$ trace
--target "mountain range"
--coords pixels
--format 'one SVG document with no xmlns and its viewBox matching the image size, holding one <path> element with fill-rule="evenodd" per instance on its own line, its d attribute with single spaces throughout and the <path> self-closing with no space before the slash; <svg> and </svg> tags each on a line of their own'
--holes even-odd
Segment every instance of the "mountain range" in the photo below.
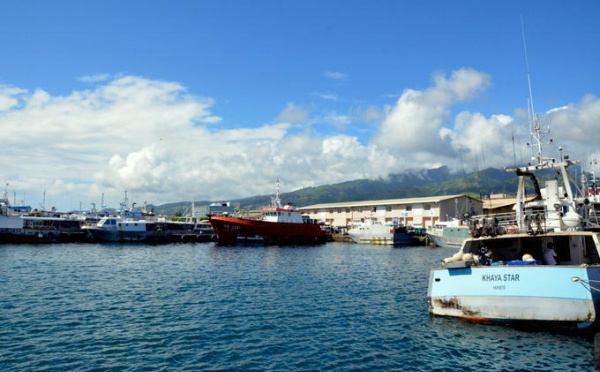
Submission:
<svg viewBox="0 0 600 372">
<path fill-rule="evenodd" d="M 490 168 L 475 172 L 459 174 L 451 172 L 446 166 L 439 168 L 392 175 L 386 178 L 353 180 L 335 184 L 304 188 L 295 191 L 280 194 L 281 202 L 286 203 L 290 202 L 300 207 L 316 204 L 372 200 L 376 200 L 462 194 L 467 194 L 476 198 L 481 198 L 487 195 L 500 193 L 505 194 L 512 194 L 517 187 L 517 179 L 514 174 L 500 169 Z M 270 204 L 272 195 L 262 195 L 226 201 L 239 204 L 241 209 L 254 210 Z M 151 206 L 157 214 L 170 215 L 182 215 L 190 205 L 190 201 L 165 204 L 158 206 Z M 216 202 L 224 201 L 196 201 L 195 205 L 205 205 Z M 275 179 L 273 188 L 275 191 Z"/>
</svg>

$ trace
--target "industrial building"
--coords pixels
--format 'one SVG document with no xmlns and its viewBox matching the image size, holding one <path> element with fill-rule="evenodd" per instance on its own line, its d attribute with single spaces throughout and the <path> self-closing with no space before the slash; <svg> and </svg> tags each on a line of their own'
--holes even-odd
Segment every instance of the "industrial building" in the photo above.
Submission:
<svg viewBox="0 0 600 372">
<path fill-rule="evenodd" d="M 459 195 L 453 195 L 383 200 L 374 200 L 336 203 L 318 204 L 298 208 L 312 218 L 323 222 L 328 225 L 336 227 L 347 227 L 354 221 L 364 221 L 368 219 L 375 219 L 382 222 L 398 223 L 419 228 L 427 228 L 439 221 L 445 221 L 462 216 L 466 213 L 470 215 L 479 215 L 483 213 L 482 201 L 463 194 Z"/>
</svg>

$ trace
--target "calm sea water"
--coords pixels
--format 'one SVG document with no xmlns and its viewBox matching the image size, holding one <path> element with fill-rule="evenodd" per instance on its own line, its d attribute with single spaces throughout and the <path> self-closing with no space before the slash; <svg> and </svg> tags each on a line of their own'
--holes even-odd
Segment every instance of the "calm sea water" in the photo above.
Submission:
<svg viewBox="0 0 600 372">
<path fill-rule="evenodd" d="M 351 371 L 517 371 L 593 371 L 593 340 L 582 337 L 539 332 L 527 332 L 499 326 L 476 325 L 453 319 L 431 318 L 427 311 L 426 296 L 428 269 L 453 252 L 431 247 L 395 248 L 336 243 L 313 247 L 221 247 L 207 243 L 163 246 L 74 244 L 39 246 L 0 246 L 0 371 L 311 371 L 328 370 Z"/>
</svg>

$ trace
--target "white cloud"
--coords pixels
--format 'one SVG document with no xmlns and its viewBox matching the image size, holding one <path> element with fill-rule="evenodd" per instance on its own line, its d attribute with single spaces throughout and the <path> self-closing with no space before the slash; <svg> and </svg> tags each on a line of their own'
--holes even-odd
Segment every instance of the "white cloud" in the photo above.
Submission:
<svg viewBox="0 0 600 372">
<path fill-rule="evenodd" d="M 353 119 L 352 116 L 339 114 L 335 112 L 328 112 L 321 118 L 323 122 L 333 125 L 337 130 L 342 131 L 351 123 Z"/>
<path fill-rule="evenodd" d="M 294 124 L 295 123 L 300 123 L 307 122 L 310 114 L 308 110 L 295 104 L 290 102 L 285 108 L 278 116 L 276 120 L 280 122 L 285 122 Z"/>
<path fill-rule="evenodd" d="M 11 109 L 18 105 L 19 102 L 18 97 L 26 93 L 26 90 L 10 86 L 6 86 L 0 85 L 0 112 Z"/>
<path fill-rule="evenodd" d="M 483 73 L 470 69 L 462 69 L 454 72 L 449 79 L 440 74 L 435 74 L 433 80 L 435 85 L 423 91 L 418 91 L 410 89 L 405 90 L 395 105 L 387 115 L 373 139 L 373 144 L 397 154 L 409 154 L 422 163 L 414 164 L 420 168 L 446 161 L 443 157 L 450 156 L 453 152 L 452 146 L 445 139 L 443 126 L 450 121 L 450 109 L 452 105 L 469 99 L 486 89 L 490 82 L 490 77 Z"/>
<path fill-rule="evenodd" d="M 339 99 L 338 95 L 332 93 L 328 93 L 318 92 L 313 94 L 315 95 L 323 99 L 323 100 L 332 101 L 338 101 Z"/>
<path fill-rule="evenodd" d="M 348 75 L 346 73 L 330 71 L 327 71 L 323 73 L 323 77 L 324 76 L 327 78 L 335 80 L 343 80 L 347 79 Z"/>
<path fill-rule="evenodd" d="M 220 117 L 214 113 L 214 99 L 192 96 L 181 84 L 130 76 L 123 76 L 103 81 L 87 90 L 76 91 L 67 96 L 54 96 L 40 88 L 32 92 L 12 87 L 0 87 L 0 129 L 3 134 L 3 165 L 0 176 L 16 194 L 15 198 L 37 206 L 46 191 L 47 206 L 55 205 L 63 210 L 89 206 L 93 202 L 99 205 L 103 194 L 108 206 L 117 206 L 126 190 L 131 201 L 158 204 L 187 200 L 224 200 L 273 192 L 275 179 L 281 178 L 283 191 L 362 178 L 384 177 L 390 173 L 442 165 L 461 168 L 459 153 L 472 163 L 476 154 L 485 154 L 487 166 L 504 166 L 513 156 L 512 134 L 521 139 L 527 139 L 528 128 L 509 116 L 500 114 L 488 117 L 476 112 L 463 112 L 451 117 L 453 105 L 477 97 L 489 84 L 489 75 L 465 68 L 446 78 L 436 75 L 430 88 L 420 91 L 407 89 L 394 106 L 379 108 L 372 106 L 349 115 L 341 115 L 333 111 L 314 118 L 310 110 L 290 102 L 282 109 L 276 121 L 253 128 L 219 128 Z M 577 146 L 595 148 L 598 140 L 595 135 L 600 117 L 600 101 L 595 96 L 586 96 L 582 101 L 548 113 L 546 119 L 555 133 L 561 133 L 561 145 L 566 149 Z M 342 128 L 361 117 L 373 127 L 382 118 L 377 135 L 366 146 L 352 135 L 317 136 L 308 130 L 298 131 L 299 125 L 326 121 Z"/>
<path fill-rule="evenodd" d="M 109 74 L 103 73 L 105 74 L 100 74 L 88 75 L 80 77 L 79 80 L 83 82 L 95 83 L 107 81 L 114 77 Z"/>
</svg>

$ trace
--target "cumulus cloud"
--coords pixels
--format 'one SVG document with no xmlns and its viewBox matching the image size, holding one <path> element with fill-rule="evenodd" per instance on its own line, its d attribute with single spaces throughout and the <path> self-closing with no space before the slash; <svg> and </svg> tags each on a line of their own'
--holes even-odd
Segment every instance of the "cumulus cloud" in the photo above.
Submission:
<svg viewBox="0 0 600 372">
<path fill-rule="evenodd" d="M 418 156 L 419 160 L 426 162 L 422 166 L 433 165 L 440 162 L 440 156 L 447 157 L 453 153 L 452 144 L 445 141 L 443 126 L 450 124 L 450 108 L 455 104 L 470 99 L 485 90 L 490 85 L 490 76 L 486 74 L 470 69 L 462 69 L 452 73 L 449 79 L 441 74 L 435 74 L 433 78 L 434 86 L 422 91 L 406 89 L 397 102 L 387 114 L 373 140 L 373 144 L 393 152 Z"/>
<path fill-rule="evenodd" d="M 0 86 L 0 128 L 3 134 L 4 162 L 0 175 L 17 193 L 17 199 L 25 199 L 35 206 L 45 191 L 47 203 L 63 209 L 88 208 L 92 202 L 98 205 L 103 194 L 105 204 L 116 207 L 127 190 L 130 201 L 158 204 L 187 200 L 225 200 L 273 192 L 274 182 L 279 177 L 285 191 L 363 178 L 384 177 L 391 173 L 442 165 L 460 167 L 459 153 L 467 156 L 485 152 L 487 165 L 504 166 L 513 156 L 510 135 L 527 138 L 528 128 L 515 122 L 515 118 L 505 114 L 486 116 L 476 112 L 461 112 L 451 116 L 453 106 L 475 97 L 490 85 L 490 76 L 474 70 L 463 69 L 446 76 L 435 74 L 430 87 L 421 91 L 407 89 L 394 105 L 379 107 L 373 105 L 344 114 L 328 111 L 317 112 L 290 102 L 282 108 L 275 121 L 250 128 L 220 128 L 216 102 L 210 98 L 191 95 L 182 84 L 129 76 L 87 78 L 88 89 L 76 91 L 66 96 L 56 96 L 40 88 L 31 92 L 15 87 Z M 555 131 L 563 133 L 563 147 L 579 144 L 594 146 L 597 140 L 588 133 L 594 133 L 600 117 L 600 102 L 596 96 L 586 96 L 582 101 L 548 112 L 545 119 Z M 369 143 L 363 143 L 355 136 L 344 133 L 345 128 L 355 121 L 378 129 Z M 340 130 L 332 135 L 317 134 L 308 130 L 298 131 L 299 124 L 329 123 Z"/>
<path fill-rule="evenodd" d="M 0 112 L 13 108 L 18 105 L 19 101 L 18 96 L 24 94 L 28 91 L 25 90 L 16 88 L 16 87 L 0 85 Z"/>
</svg>

